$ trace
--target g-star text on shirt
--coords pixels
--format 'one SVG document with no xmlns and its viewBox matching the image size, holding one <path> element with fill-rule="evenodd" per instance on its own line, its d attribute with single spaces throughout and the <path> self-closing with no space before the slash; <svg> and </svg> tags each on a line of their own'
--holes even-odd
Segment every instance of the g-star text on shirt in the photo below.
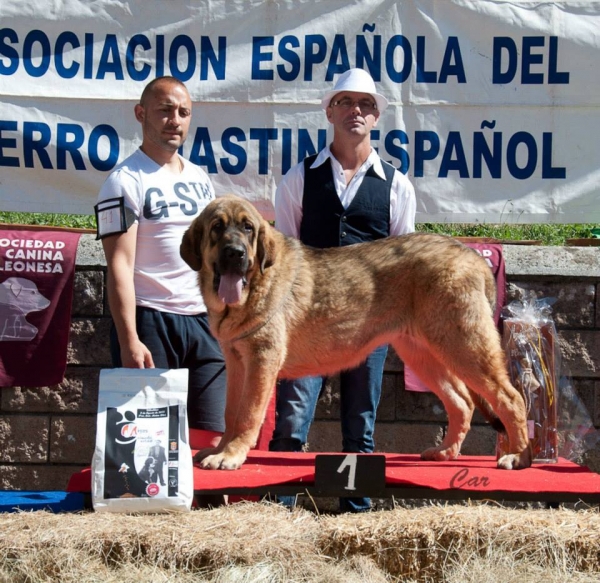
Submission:
<svg viewBox="0 0 600 583">
<path fill-rule="evenodd" d="M 173 185 L 173 192 L 165 195 L 160 188 L 150 188 L 145 191 L 143 213 L 145 219 L 152 220 L 158 220 L 162 218 L 168 218 L 170 215 L 170 209 L 175 209 L 176 212 L 180 212 L 187 216 L 197 216 L 199 208 L 196 200 L 206 201 L 212 199 L 210 189 L 206 184 L 195 182 L 178 182 Z"/>
</svg>

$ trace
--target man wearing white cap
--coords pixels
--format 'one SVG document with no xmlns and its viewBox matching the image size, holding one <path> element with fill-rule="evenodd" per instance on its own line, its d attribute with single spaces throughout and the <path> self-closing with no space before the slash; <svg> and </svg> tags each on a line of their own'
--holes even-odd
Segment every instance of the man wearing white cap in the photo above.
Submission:
<svg viewBox="0 0 600 583">
<path fill-rule="evenodd" d="M 381 159 L 371 146 L 370 134 L 388 104 L 387 99 L 376 91 L 375 82 L 365 70 L 351 69 L 340 76 L 333 90 L 326 93 L 321 103 L 333 128 L 333 142 L 314 156 L 310 156 L 289 170 L 277 189 L 275 203 L 275 226 L 286 235 L 300 239 L 303 243 L 320 248 L 348 245 L 413 232 L 416 207 L 414 190 L 408 179 L 391 165 Z M 380 397 L 383 368 L 387 353 L 387 345 L 374 350 L 363 365 L 340 374 L 342 450 L 349 453 L 371 453 L 374 449 L 373 437 L 376 412 Z M 277 421 L 270 447 L 272 451 L 301 451 L 305 445 L 323 382 L 322 377 L 306 377 L 301 379 L 280 381 L 277 392 Z M 366 498 L 342 498 L 339 505 L 342 511 L 360 512 L 370 509 L 370 500 Z M 283 504 L 293 506 L 293 497 L 279 497 Z"/>
</svg>

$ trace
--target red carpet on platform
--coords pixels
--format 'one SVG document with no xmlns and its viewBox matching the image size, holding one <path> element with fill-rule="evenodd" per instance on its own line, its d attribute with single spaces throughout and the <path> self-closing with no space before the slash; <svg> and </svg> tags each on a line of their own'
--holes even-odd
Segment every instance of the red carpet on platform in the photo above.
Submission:
<svg viewBox="0 0 600 583">
<path fill-rule="evenodd" d="M 391 496 L 402 498 L 462 499 L 477 498 L 574 502 L 579 500 L 600 505 L 600 476 L 587 468 L 563 459 L 554 464 L 534 464 L 531 468 L 515 471 L 500 470 L 496 466 L 496 459 L 491 456 L 462 456 L 453 462 L 430 462 L 421 460 L 417 454 L 374 454 L 385 456 L 385 491 Z M 234 494 L 288 493 L 291 486 L 299 492 L 315 488 L 315 457 L 328 454 L 271 452 L 254 450 L 249 453 L 247 461 L 239 470 L 231 471 L 194 469 L 194 488 L 195 492 L 212 493 L 220 492 Z M 72 476 L 67 490 L 77 492 L 91 492 L 91 470 L 87 469 Z"/>
</svg>

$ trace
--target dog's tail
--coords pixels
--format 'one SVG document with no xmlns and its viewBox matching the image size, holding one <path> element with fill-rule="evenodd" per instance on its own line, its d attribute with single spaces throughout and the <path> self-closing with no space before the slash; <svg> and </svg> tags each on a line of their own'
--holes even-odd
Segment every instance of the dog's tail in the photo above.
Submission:
<svg viewBox="0 0 600 583">
<path fill-rule="evenodd" d="M 502 422 L 493 410 L 491 406 L 484 398 L 470 390 L 469 391 L 475 405 L 496 432 L 505 432 L 505 428 Z"/>
</svg>

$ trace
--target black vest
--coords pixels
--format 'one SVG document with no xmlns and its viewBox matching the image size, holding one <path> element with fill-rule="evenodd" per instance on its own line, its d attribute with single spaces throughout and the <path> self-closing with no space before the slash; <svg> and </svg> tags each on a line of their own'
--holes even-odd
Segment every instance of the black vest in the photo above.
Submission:
<svg viewBox="0 0 600 583">
<path fill-rule="evenodd" d="M 344 246 L 383 238 L 389 236 L 390 210 L 390 193 L 395 170 L 393 166 L 382 161 L 386 179 L 384 180 L 370 167 L 349 207 L 345 210 L 336 192 L 330 159 L 315 169 L 309 168 L 317 156 L 310 156 L 304 160 L 305 176 L 303 198 L 303 213 L 300 229 L 300 241 L 311 246 L 321 248 Z"/>
</svg>

